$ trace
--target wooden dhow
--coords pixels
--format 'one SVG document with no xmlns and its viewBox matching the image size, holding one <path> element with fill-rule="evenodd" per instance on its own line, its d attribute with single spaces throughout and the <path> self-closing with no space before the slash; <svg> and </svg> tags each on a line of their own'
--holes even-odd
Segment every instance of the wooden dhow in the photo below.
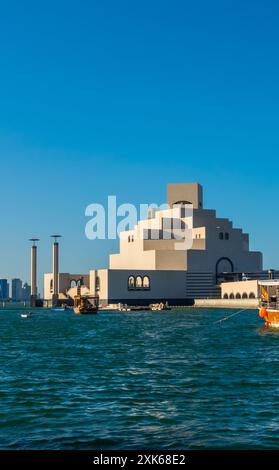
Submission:
<svg viewBox="0 0 279 470">
<path fill-rule="evenodd" d="M 279 280 L 269 280 L 265 281 L 259 281 L 260 294 L 259 309 L 259 316 L 265 320 L 265 326 L 275 328 L 279 328 Z"/>
</svg>

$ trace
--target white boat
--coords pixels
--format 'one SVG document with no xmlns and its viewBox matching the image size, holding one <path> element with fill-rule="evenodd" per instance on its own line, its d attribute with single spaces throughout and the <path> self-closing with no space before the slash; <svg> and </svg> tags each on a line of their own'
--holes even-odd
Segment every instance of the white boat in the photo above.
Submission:
<svg viewBox="0 0 279 470">
<path fill-rule="evenodd" d="M 28 318 L 32 317 L 32 313 L 30 312 L 22 314 L 21 313 L 21 318 Z"/>
<path fill-rule="evenodd" d="M 126 306 L 127 307 L 123 306 L 121 308 L 120 306 L 118 310 L 122 312 L 130 312 L 131 310 L 131 308 L 129 308 Z"/>
<path fill-rule="evenodd" d="M 170 308 L 169 309 L 167 302 L 165 305 L 162 301 L 161 303 L 150 304 L 150 310 L 155 311 L 169 310 Z"/>
</svg>

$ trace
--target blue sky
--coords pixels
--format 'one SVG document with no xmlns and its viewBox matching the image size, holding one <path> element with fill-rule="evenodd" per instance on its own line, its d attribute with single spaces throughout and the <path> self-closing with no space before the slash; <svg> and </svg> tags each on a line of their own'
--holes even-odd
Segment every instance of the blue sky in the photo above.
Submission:
<svg viewBox="0 0 279 470">
<path fill-rule="evenodd" d="M 1 219 L 0 276 L 29 278 L 29 251 L 28 238 L 35 235 L 41 238 L 39 256 L 40 272 L 51 269 L 51 245 L 48 236 L 54 232 L 62 232 L 61 271 L 86 271 L 91 268 L 107 266 L 109 251 L 117 251 L 117 243 L 110 241 L 89 241 L 84 237 L 85 207 L 92 202 L 105 202 L 108 194 L 116 194 L 119 203 L 164 202 L 166 183 L 197 181 L 204 185 L 205 207 L 216 208 L 219 216 L 227 216 L 251 235 L 251 248 L 263 250 L 265 266 L 279 268 L 277 207 L 279 162 L 278 124 L 279 94 L 279 3 L 272 1 L 189 1 L 185 0 L 97 1 L 14 1 L 4 2 L 0 0 L 0 107 Z"/>
</svg>

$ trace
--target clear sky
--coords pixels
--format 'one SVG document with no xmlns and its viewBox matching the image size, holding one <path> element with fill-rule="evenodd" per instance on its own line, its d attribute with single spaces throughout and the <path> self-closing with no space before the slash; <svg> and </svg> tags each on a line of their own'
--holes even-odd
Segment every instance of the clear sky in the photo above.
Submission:
<svg viewBox="0 0 279 470">
<path fill-rule="evenodd" d="M 54 231 L 63 234 L 61 245 L 61 271 L 86 272 L 93 267 L 107 267 L 108 252 L 117 250 L 117 243 L 110 241 L 89 241 L 84 237 L 85 207 L 92 202 L 105 202 L 108 194 L 115 194 L 119 202 L 144 203 L 165 201 L 165 187 L 167 183 L 197 181 L 204 185 L 205 207 L 217 209 L 218 216 L 227 216 L 251 235 L 251 248 L 264 251 L 264 266 L 279 268 L 278 232 L 279 116 L 279 3 L 273 0 L 260 1 L 232 0 L 171 0 L 85 0 L 81 1 L 51 0 L 0 1 L 0 113 L 1 213 L 0 276 L 29 278 L 29 236 L 40 236 L 39 266 L 41 272 L 51 270 L 51 243 L 49 237 Z"/>
</svg>

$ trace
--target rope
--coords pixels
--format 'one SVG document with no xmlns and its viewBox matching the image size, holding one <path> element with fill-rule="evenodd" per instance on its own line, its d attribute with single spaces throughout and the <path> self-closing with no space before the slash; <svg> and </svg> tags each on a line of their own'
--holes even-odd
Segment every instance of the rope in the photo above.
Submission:
<svg viewBox="0 0 279 470">
<path fill-rule="evenodd" d="M 252 307 L 249 307 L 245 308 L 234 313 L 230 315 L 218 320 L 212 323 L 215 324 L 220 323 L 224 321 L 229 319 L 230 318 L 235 316 L 246 310 L 250 310 L 251 308 Z"/>
</svg>

